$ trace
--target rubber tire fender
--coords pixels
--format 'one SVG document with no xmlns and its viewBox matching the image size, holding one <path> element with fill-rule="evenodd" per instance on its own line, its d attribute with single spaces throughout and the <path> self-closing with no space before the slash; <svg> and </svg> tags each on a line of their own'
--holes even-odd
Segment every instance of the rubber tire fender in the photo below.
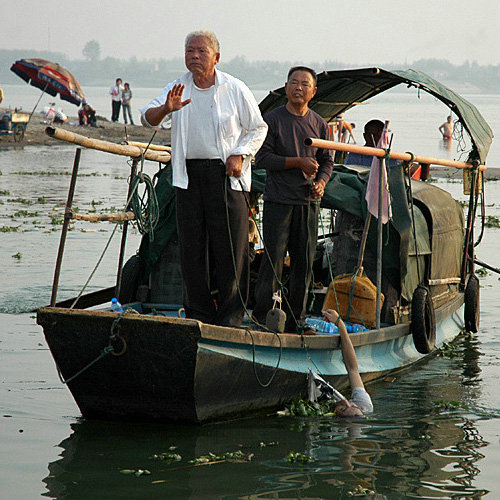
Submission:
<svg viewBox="0 0 500 500">
<path fill-rule="evenodd" d="M 480 317 L 480 286 L 479 279 L 474 275 L 470 275 L 465 289 L 464 298 L 464 319 L 465 327 L 468 332 L 477 333 L 479 329 Z"/>
<path fill-rule="evenodd" d="M 131 256 L 125 264 L 122 269 L 121 287 L 118 299 L 121 304 L 127 304 L 135 301 L 136 299 L 137 289 L 140 275 L 144 272 L 144 265 L 142 260 L 138 254 Z"/>
<path fill-rule="evenodd" d="M 434 349 L 436 337 L 436 326 L 434 309 L 429 289 L 425 286 L 419 285 L 415 290 L 413 294 L 411 310 L 411 330 L 415 347 L 418 352 L 422 354 L 428 354 Z"/>
</svg>

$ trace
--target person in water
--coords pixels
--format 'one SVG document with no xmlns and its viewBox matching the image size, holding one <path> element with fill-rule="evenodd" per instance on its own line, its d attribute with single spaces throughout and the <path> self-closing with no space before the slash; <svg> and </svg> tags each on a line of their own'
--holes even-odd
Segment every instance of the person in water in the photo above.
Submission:
<svg viewBox="0 0 500 500">
<path fill-rule="evenodd" d="M 337 401 L 335 408 L 336 415 L 340 417 L 352 417 L 361 416 L 373 412 L 373 404 L 370 396 L 364 387 L 362 379 L 360 375 L 355 351 L 342 319 L 336 311 L 332 309 L 323 310 L 323 315 L 325 320 L 335 324 L 338 328 L 340 336 L 343 361 L 346 368 L 351 388 L 351 397 L 349 400 L 341 395 L 339 392 L 334 390 L 334 397 Z"/>
<path fill-rule="evenodd" d="M 439 130 L 441 133 L 444 140 L 452 140 L 453 128 L 452 116 L 450 115 L 449 115 L 446 122 L 441 125 L 440 124 Z"/>
</svg>

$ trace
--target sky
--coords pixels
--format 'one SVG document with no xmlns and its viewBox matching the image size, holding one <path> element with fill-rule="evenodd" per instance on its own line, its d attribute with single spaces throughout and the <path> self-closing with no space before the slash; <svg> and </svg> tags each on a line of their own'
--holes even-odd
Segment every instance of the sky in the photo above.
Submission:
<svg viewBox="0 0 500 500">
<path fill-rule="evenodd" d="M 117 1 L 93 0 L 0 0 L 0 49 L 33 49 L 63 52 L 73 59 L 83 59 L 82 49 L 89 40 L 95 40 L 101 45 L 101 57 L 111 56 L 126 59 L 134 56 L 140 59 L 172 58 L 182 56 L 185 34 L 196 29 L 210 29 L 216 33 L 221 43 L 221 60 L 242 56 L 251 61 L 261 60 L 317 62 L 340 61 L 352 66 L 383 64 L 409 64 L 421 58 L 446 59 L 457 65 L 467 61 L 495 65 L 500 63 L 500 2 L 496 0 L 343 0 L 223 0 L 121 0 Z"/>
</svg>

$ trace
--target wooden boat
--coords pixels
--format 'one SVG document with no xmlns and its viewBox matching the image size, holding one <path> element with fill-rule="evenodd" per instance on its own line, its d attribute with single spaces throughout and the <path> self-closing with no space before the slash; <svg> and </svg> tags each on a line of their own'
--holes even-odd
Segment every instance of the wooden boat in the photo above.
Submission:
<svg viewBox="0 0 500 500">
<path fill-rule="evenodd" d="M 347 379 L 337 334 L 307 336 L 258 330 L 247 322 L 240 328 L 227 328 L 182 318 L 178 254 L 173 217 L 174 196 L 166 174 L 156 184 L 161 218 L 152 243 L 144 236 L 139 253 L 123 266 L 124 243 L 119 261 L 120 274 L 117 285 L 86 300 L 56 304 L 59 261 L 56 267 L 51 306 L 38 309 L 37 316 L 57 366 L 85 418 L 200 422 L 231 418 L 275 408 L 298 396 L 306 396 L 309 371 L 317 373 L 340 389 L 346 387 Z M 411 70 L 390 72 L 376 69 L 325 72 L 318 77 L 318 91 L 310 106 L 327 120 L 397 84 L 413 85 L 436 96 L 452 109 L 473 143 L 468 160 L 460 165 L 470 173 L 470 200 L 465 228 L 462 209 L 450 195 L 436 186 L 418 181 L 405 181 L 402 165 L 389 169 L 389 183 L 395 210 L 387 231 L 381 262 L 382 279 L 377 292 L 387 296 L 376 327 L 351 334 L 363 380 L 369 382 L 406 368 L 432 354 L 435 349 L 454 339 L 465 325 L 469 331 L 477 331 L 479 322 L 479 284 L 474 275 L 474 222 L 481 195 L 481 174 L 493 134 L 475 107 L 428 76 Z M 325 193 L 321 207 L 337 211 L 337 229 L 324 239 L 333 239 L 332 259 L 337 262 L 335 274 L 350 273 L 357 263 L 350 258 L 359 242 L 346 237 L 366 214 L 362 169 L 337 166 Z M 285 102 L 284 89 L 272 91 L 260 105 L 263 113 Z M 128 310 L 122 314 L 109 309 L 80 309 L 108 301 L 116 294 Z M 311 316 L 320 312 L 326 288 L 312 291 Z M 377 228 L 373 222 L 368 232 L 367 252 L 375 247 Z M 264 173 L 255 171 L 252 190 L 262 193 Z M 368 258 L 365 262 L 366 275 L 374 276 L 376 265 Z M 319 240 L 320 260 L 331 246 Z M 69 190 L 66 221 L 70 219 L 72 194 Z M 114 218 L 131 219 L 129 212 Z M 59 257 L 64 248 L 64 225 Z M 338 151 L 339 144 L 323 144 Z M 350 321 L 363 322 L 353 314 Z M 369 152 L 384 155 L 384 149 Z M 411 186 L 411 200 L 406 196 Z"/>
</svg>

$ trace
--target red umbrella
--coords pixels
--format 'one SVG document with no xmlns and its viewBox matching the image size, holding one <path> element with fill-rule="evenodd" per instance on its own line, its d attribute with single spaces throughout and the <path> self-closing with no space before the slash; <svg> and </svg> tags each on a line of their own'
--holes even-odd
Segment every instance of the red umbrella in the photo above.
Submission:
<svg viewBox="0 0 500 500">
<path fill-rule="evenodd" d="M 60 95 L 60 98 L 78 106 L 85 100 L 84 94 L 76 78 L 67 70 L 58 64 L 42 59 L 33 58 L 35 59 L 22 59 L 18 60 L 11 66 L 11 70 L 28 83 L 53 96 Z"/>
</svg>

